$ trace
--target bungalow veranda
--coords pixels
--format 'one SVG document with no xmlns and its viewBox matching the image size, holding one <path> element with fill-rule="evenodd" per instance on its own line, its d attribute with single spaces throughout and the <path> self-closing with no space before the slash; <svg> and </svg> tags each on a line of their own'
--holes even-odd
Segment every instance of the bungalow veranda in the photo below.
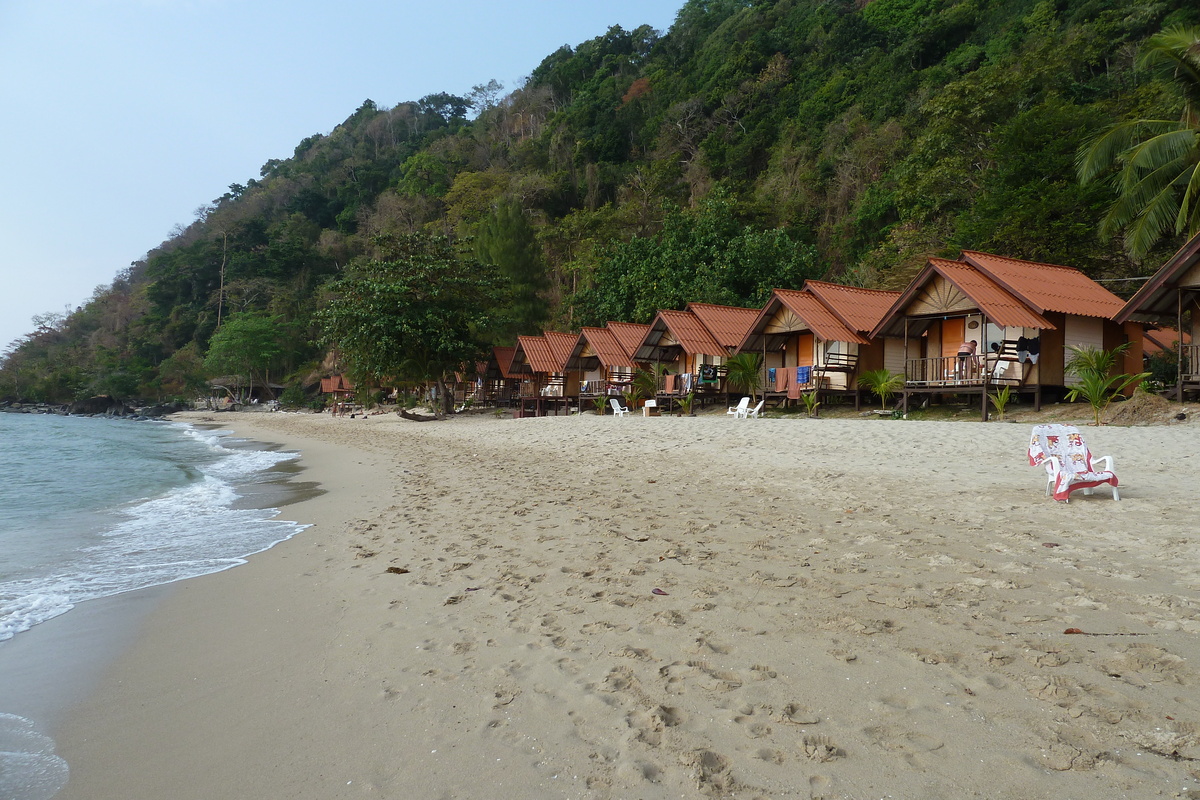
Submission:
<svg viewBox="0 0 1200 800">
<path fill-rule="evenodd" d="M 896 337 L 903 339 L 904 363 L 903 409 L 907 412 L 913 396 L 923 396 L 927 403 L 951 395 L 978 396 L 983 420 L 989 417 L 988 393 L 1004 386 L 1031 398 L 1038 409 L 1044 393 L 1060 395 L 1077 380 L 1066 371 L 1071 345 L 1110 349 L 1126 341 L 1134 341 L 1124 364 L 1141 364 L 1141 328 L 1137 325 L 1120 325 L 1112 320 L 1124 304 L 1119 298 L 1075 268 L 1027 261 L 965 250 L 959 261 L 931 258 L 871 333 L 871 338 Z M 960 357 L 962 347 L 973 342 L 974 352 Z"/>
</svg>

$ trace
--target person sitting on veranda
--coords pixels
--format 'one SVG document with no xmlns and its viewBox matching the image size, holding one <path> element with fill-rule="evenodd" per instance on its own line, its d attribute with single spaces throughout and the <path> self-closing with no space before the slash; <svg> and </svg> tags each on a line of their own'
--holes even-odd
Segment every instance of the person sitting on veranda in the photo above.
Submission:
<svg viewBox="0 0 1200 800">
<path fill-rule="evenodd" d="M 960 377 L 965 377 L 968 373 L 968 367 L 971 361 L 975 356 L 978 344 L 976 340 L 971 340 L 962 342 L 957 352 L 958 373 Z"/>
</svg>

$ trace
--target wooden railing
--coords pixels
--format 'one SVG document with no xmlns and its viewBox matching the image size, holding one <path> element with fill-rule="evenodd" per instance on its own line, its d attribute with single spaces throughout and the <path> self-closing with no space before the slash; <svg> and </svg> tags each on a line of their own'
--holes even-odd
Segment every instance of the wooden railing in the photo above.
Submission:
<svg viewBox="0 0 1200 800">
<path fill-rule="evenodd" d="M 925 386 L 982 385 L 985 377 L 985 366 L 977 356 L 959 360 L 958 356 L 911 359 L 906 362 L 905 383 Z"/>
<path fill-rule="evenodd" d="M 1182 345 L 1183 362 L 1181 374 L 1184 381 L 1193 381 L 1200 380 L 1200 345 L 1196 344 Z"/>
<path fill-rule="evenodd" d="M 993 355 L 977 356 L 961 359 L 956 356 L 912 359 L 906 361 L 905 381 L 908 386 L 935 386 L 939 387 L 1009 385 L 1018 386 L 1023 383 L 1023 368 L 1015 375 L 1010 374 L 1012 365 L 1021 363 L 1014 360 Z"/>
</svg>

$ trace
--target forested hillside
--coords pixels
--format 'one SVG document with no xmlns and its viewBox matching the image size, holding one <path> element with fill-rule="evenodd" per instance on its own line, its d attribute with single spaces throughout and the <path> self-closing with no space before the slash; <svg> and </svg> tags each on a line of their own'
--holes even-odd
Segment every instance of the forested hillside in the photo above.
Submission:
<svg viewBox="0 0 1200 800">
<path fill-rule="evenodd" d="M 187 395 L 223 364 L 209 352 L 215 330 L 230 319 L 266 319 L 275 332 L 270 374 L 294 384 L 314 374 L 324 354 L 318 311 L 330 301 L 329 284 L 371 260 L 386 260 L 413 233 L 497 283 L 476 344 L 505 343 L 518 333 L 623 320 L 645 322 L 657 310 L 696 300 L 755 306 L 775 287 L 796 287 L 808 276 L 882 288 L 901 288 L 928 255 L 956 255 L 963 247 L 1076 266 L 1099 278 L 1149 274 L 1182 239 L 1167 239 L 1140 264 L 1125 256 L 1119 239 L 1102 240 L 1096 229 L 1115 196 L 1108 182 L 1080 185 L 1075 176 L 1075 153 L 1089 137 L 1123 119 L 1179 117 L 1185 101 L 1173 84 L 1134 67 L 1142 41 L 1168 26 L 1200 24 L 1200 8 L 1186 0 L 687 0 L 669 31 L 611 29 L 587 42 L 550 53 L 519 88 L 482 84 L 468 97 L 438 94 L 388 107 L 368 101 L 329 133 L 305 138 L 290 157 L 265 163 L 259 175 L 205 206 L 193 221 L 67 317 L 52 316 L 10 349 L 0 371 L 0 397 L 60 401 L 95 394 L 161 399 Z"/>
</svg>

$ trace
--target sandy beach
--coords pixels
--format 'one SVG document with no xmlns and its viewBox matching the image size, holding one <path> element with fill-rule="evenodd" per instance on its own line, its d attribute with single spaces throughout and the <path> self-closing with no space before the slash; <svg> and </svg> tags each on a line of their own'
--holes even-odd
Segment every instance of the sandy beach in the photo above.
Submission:
<svg viewBox="0 0 1200 800">
<path fill-rule="evenodd" d="M 562 417 L 519 420 L 484 416 L 421 424 L 386 415 L 355 419 L 284 413 L 185 415 L 302 452 L 303 478 L 326 491 L 284 512 L 314 526 L 236 569 L 177 584 L 148 616 L 137 639 L 54 734 L 72 775 L 61 800 L 264 798 L 1012 798 L 1200 798 L 1200 538 L 1196 524 L 1200 423 L 1084 429 L 1095 454 L 1114 454 L 1123 500 L 1114 502 L 1106 488 L 1059 505 L 1044 495 L 1044 472 L 1025 464 L 1028 424 L 862 420 Z"/>
</svg>

